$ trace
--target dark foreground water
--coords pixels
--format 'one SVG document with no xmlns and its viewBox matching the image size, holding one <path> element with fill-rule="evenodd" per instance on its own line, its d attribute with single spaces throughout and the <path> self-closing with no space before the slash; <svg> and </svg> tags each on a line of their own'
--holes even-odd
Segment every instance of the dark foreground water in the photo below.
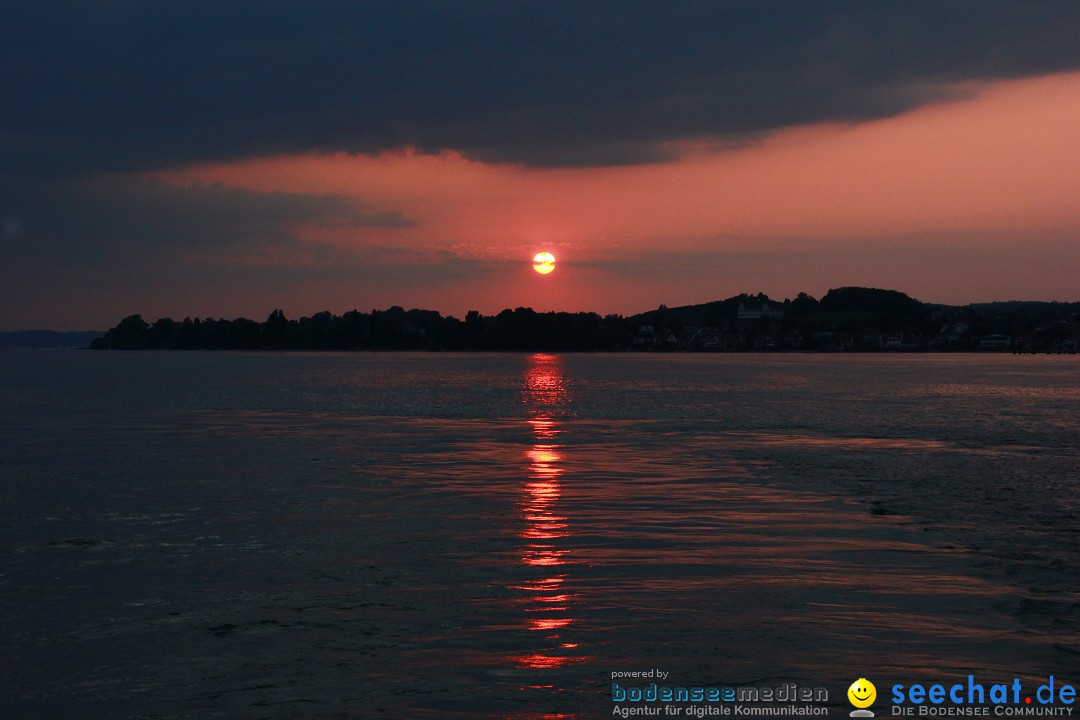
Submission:
<svg viewBox="0 0 1080 720">
<path fill-rule="evenodd" d="M 858 676 L 877 682 L 882 716 L 891 684 L 962 679 L 1080 682 L 1080 364 L 1074 356 L 722 356 L 133 353 L 6 351 L 0 362 L 0 718 L 586 718 L 611 716 L 612 672 L 660 668 L 674 685 L 825 685 L 834 716 L 848 713 L 844 690 Z"/>
</svg>

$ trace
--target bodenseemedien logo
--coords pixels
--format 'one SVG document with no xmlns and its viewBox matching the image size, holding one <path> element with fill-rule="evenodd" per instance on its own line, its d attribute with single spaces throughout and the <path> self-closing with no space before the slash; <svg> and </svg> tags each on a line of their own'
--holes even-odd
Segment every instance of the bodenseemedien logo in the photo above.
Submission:
<svg viewBox="0 0 1080 720">
<path fill-rule="evenodd" d="M 617 717 L 656 716 L 687 718 L 724 717 L 733 720 L 741 718 L 771 720 L 826 718 L 829 713 L 829 691 L 823 686 L 801 686 L 793 682 L 784 682 L 778 685 L 748 686 L 688 685 L 651 682 L 644 685 L 623 685 L 618 682 L 611 682 L 612 715 Z M 612 671 L 611 678 L 624 681 L 626 677 L 671 681 L 668 672 L 656 668 L 643 671 Z"/>
<path fill-rule="evenodd" d="M 870 681 L 865 678 L 860 678 L 851 684 L 848 689 L 847 694 L 849 701 L 856 709 L 849 713 L 850 717 L 874 717 L 874 713 L 866 708 L 872 706 L 876 698 L 876 688 Z"/>
</svg>

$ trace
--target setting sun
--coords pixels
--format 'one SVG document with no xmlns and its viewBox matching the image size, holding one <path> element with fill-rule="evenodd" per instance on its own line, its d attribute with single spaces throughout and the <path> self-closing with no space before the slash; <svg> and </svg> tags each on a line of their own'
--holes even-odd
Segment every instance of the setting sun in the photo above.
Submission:
<svg viewBox="0 0 1080 720">
<path fill-rule="evenodd" d="M 545 275 L 550 273 L 554 270 L 555 258 L 553 254 L 545 251 L 536 254 L 533 259 L 533 267 L 536 272 Z"/>
</svg>

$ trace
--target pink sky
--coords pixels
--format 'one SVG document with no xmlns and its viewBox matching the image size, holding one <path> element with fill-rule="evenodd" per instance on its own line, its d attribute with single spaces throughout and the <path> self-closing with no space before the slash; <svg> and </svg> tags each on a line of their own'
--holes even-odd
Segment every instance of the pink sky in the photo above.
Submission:
<svg viewBox="0 0 1080 720">
<path fill-rule="evenodd" d="M 589 4 L 436 3 L 423 11 L 406 3 L 273 3 L 254 15 L 227 3 L 194 10 L 173 5 L 96 3 L 72 13 L 24 2 L 9 42 L 15 57 L 39 58 L 14 72 L 11 97 L 0 122 L 0 329 L 109 327 L 125 315 L 265 318 L 275 307 L 295 316 L 402 305 L 457 315 L 519 307 L 626 314 L 762 291 L 777 299 L 853 285 L 898 289 L 926 302 L 954 303 L 1015 299 L 1080 301 L 1080 50 L 1075 38 L 1080 6 L 1072 3 L 794 3 L 783 10 L 749 0 L 729 3 L 632 4 L 611 13 Z M 558 270 L 544 278 L 531 271 L 530 258 L 541 249 L 556 254 Z"/>
<path fill-rule="evenodd" d="M 741 147 L 711 147 L 707 139 L 677 148 L 673 161 L 624 167 L 539 169 L 471 161 L 452 151 L 430 156 L 407 149 L 373 156 L 338 154 L 259 158 L 225 164 L 199 165 L 157 176 L 172 184 L 215 183 L 257 190 L 347 195 L 367 209 L 396 210 L 417 223 L 412 227 L 368 228 L 303 227 L 296 230 L 305 241 L 332 244 L 376 263 L 409 264 L 447 252 L 460 259 L 486 261 L 484 273 L 436 275 L 431 282 L 352 288 L 348 284 L 307 290 L 297 301 L 313 303 L 303 311 L 415 303 L 458 315 L 471 308 L 487 312 L 520 305 L 549 309 L 631 313 L 657 306 L 709 301 L 746 291 L 785 297 L 804 290 L 818 296 L 839 284 L 896 288 L 927 301 L 956 303 L 1013 298 L 1080 300 L 1077 279 L 1080 223 L 1080 72 L 961 88 L 963 98 L 929 106 L 892 118 L 859 124 L 828 124 L 787 130 Z M 555 252 L 560 264 L 550 277 L 535 276 L 527 261 L 541 248 Z M 297 262 L 291 255 L 266 262 Z"/>
</svg>

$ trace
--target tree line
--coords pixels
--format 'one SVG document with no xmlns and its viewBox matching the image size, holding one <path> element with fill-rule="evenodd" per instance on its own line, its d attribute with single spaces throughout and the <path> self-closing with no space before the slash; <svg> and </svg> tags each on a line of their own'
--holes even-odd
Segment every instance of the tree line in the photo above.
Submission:
<svg viewBox="0 0 1080 720">
<path fill-rule="evenodd" d="M 408 310 L 395 306 L 385 310 L 374 310 L 369 313 L 351 311 L 340 315 L 324 312 L 297 319 L 287 318 L 281 309 L 274 310 L 263 323 L 240 317 L 234 320 L 186 318 L 182 321 L 163 318 L 149 324 L 139 315 L 128 316 L 90 345 L 93 349 L 342 350 L 602 351 L 621 349 L 636 327 L 625 318 L 615 315 L 605 317 L 589 312 L 536 312 L 529 308 L 507 309 L 494 316 L 484 316 L 472 310 L 462 320 L 430 310 Z"/>
<path fill-rule="evenodd" d="M 368 312 L 352 311 L 337 315 L 328 312 L 292 319 L 276 308 L 263 323 L 248 319 L 161 318 L 150 324 L 137 314 L 129 316 L 90 344 L 93 349 L 323 350 L 572 351 L 751 349 L 871 349 L 885 346 L 885 332 L 903 336 L 905 349 L 979 349 L 982 336 L 1001 332 L 1028 346 L 1059 347 L 1080 342 L 1080 303 L 1012 302 L 951 306 L 925 304 L 898 291 L 855 287 L 835 288 L 819 300 L 805 293 L 777 302 L 762 294 L 742 294 L 709 303 L 653 310 L 627 317 L 586 312 L 538 312 L 522 307 L 488 316 L 470 310 L 462 320 L 433 311 L 398 307 Z"/>
</svg>

